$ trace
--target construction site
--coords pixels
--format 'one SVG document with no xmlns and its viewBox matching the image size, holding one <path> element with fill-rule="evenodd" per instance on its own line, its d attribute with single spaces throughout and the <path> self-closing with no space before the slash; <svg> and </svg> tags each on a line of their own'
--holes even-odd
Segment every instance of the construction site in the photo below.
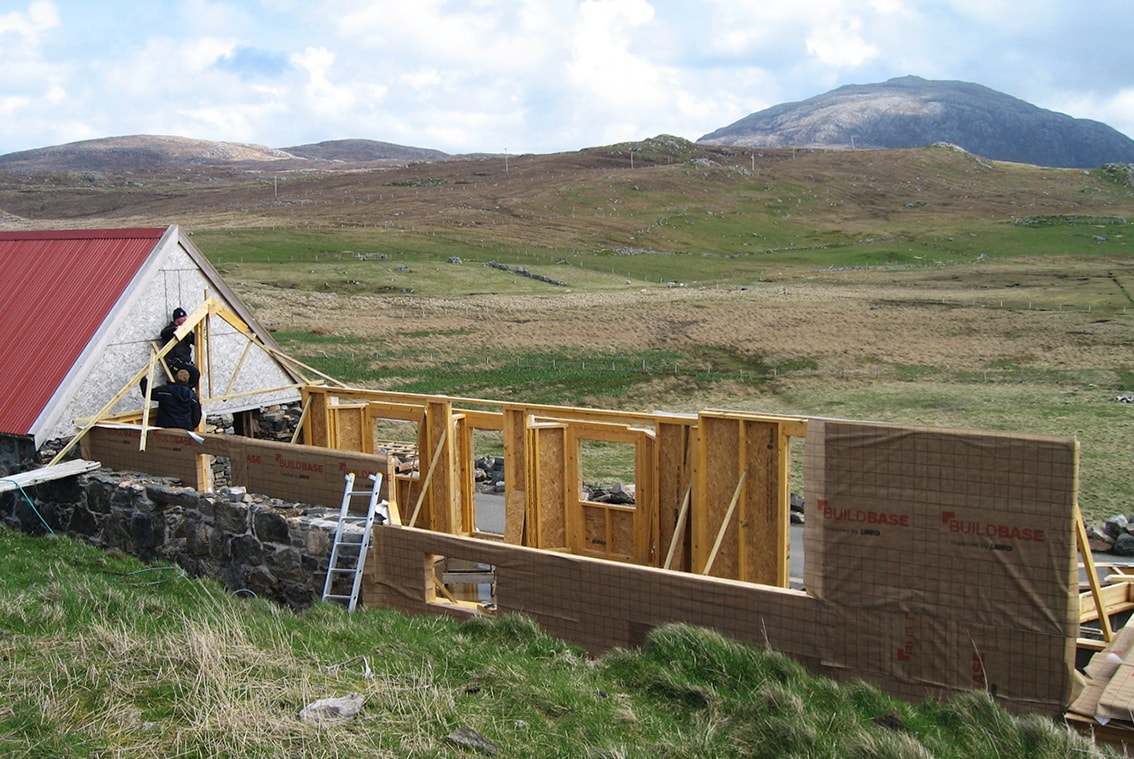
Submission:
<svg viewBox="0 0 1134 759">
<path fill-rule="evenodd" d="M 215 462 L 226 461 L 231 483 L 268 496 L 330 507 L 341 505 L 340 520 L 366 518 L 366 539 L 349 575 L 358 582 L 349 605 L 384 606 L 410 614 L 524 614 L 550 634 L 595 652 L 642 643 L 649 630 L 671 621 L 709 627 L 737 640 L 771 647 L 838 681 L 867 680 L 893 695 L 917 701 L 972 689 L 987 690 L 1012 711 L 1063 715 L 1086 731 L 1128 735 L 1130 695 L 1125 688 L 1134 654 L 1121 620 L 1134 606 L 1130 577 L 1094 566 L 1078 507 L 1079 443 L 1072 438 L 707 409 L 698 413 L 643 413 L 380 391 L 344 385 L 285 354 L 219 291 L 198 284 L 151 308 L 155 324 L 190 291 L 205 292 L 166 346 L 136 335 L 157 330 L 130 323 L 101 347 L 121 350 L 117 373 L 103 378 L 97 405 L 67 413 L 73 432 L 45 470 L 81 457 L 104 467 L 174 477 L 199 492 L 212 492 Z M 171 376 L 166 354 L 189 333 L 195 337 L 202 404 L 208 413 L 233 413 L 244 432 L 254 428 L 254 407 L 295 398 L 303 410 L 293 438 L 283 443 L 250 436 L 155 428 L 141 379 L 160 384 Z M 588 500 L 588 448 L 619 447 L 631 463 L 632 503 Z M 479 505 L 474 461 L 488 453 L 503 458 L 502 520 L 489 526 Z M 799 584 L 791 582 L 789 530 L 793 472 L 801 476 L 805 507 L 803 574 Z M 357 498 L 353 483 L 370 479 L 371 498 Z"/>
<path fill-rule="evenodd" d="M 529 614 L 549 633 L 596 651 L 641 643 L 649 629 L 672 620 L 710 627 L 743 641 L 771 646 L 838 680 L 866 679 L 901 697 L 918 700 L 973 688 L 988 689 L 1012 709 L 1058 714 L 1092 685 L 1075 664 L 1084 651 L 1103 651 L 1118 638 L 1108 621 L 1129 606 L 1126 582 L 1105 585 L 1091 562 L 1077 508 L 1078 444 L 1074 439 L 706 410 L 698 414 L 643 414 L 385 392 L 340 386 L 324 376 L 301 383 L 302 416 L 293 441 L 282 444 L 235 435 L 150 430 L 149 407 L 92 416 L 72 441 L 86 458 L 108 467 L 174 476 L 203 493 L 212 489 L 213 460 L 229 461 L 232 481 L 254 492 L 315 504 L 338 505 L 355 517 L 366 515 L 367 504 L 344 493 L 344 480 L 377 475 L 384 518 L 373 526 L 360 574 L 359 602 L 412 614 Z M 584 452 L 592 444 L 623 446 L 633 455 L 634 503 L 612 504 L 586 500 Z M 246 324 L 213 300 L 194 310 L 179 335 L 195 330 L 201 351 L 203 401 L 217 402 L 234 379 L 209 372 L 208 336 L 229 328 L 247 335 Z M 500 448 L 504 466 L 503 529 L 482 526 L 473 471 L 483 438 Z M 801 456 L 806 501 L 805 560 L 801 589 L 789 583 L 789 503 L 793 458 Z M 142 376 L 162 373 L 165 347 L 156 349 L 120 391 L 124 398 Z M 1107 681 L 1099 680 L 1097 709 L 1109 708 Z M 1083 558 L 1089 568 L 1086 591 L 1079 590 Z M 250 335 L 249 350 L 273 352 Z"/>
</svg>

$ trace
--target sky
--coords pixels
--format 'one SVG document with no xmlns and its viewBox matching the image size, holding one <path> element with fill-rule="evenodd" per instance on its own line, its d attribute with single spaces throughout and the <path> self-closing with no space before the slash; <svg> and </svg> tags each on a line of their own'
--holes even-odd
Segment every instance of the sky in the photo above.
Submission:
<svg viewBox="0 0 1134 759">
<path fill-rule="evenodd" d="M 257 144 L 277 148 L 354 137 L 452 153 L 552 153 L 671 135 L 693 140 L 767 107 L 806 99 L 843 85 L 874 83 L 905 75 L 976 83 L 1059 113 L 1103 122 L 1134 139 L 1134 7 L 1127 0 L 469 0 L 0 0 L 0 154 L 104 137 L 149 134 Z"/>
</svg>

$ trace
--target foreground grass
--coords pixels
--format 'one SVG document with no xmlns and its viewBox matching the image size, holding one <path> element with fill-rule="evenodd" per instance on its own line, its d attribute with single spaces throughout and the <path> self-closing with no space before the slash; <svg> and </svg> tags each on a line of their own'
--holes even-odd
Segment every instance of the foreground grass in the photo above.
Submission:
<svg viewBox="0 0 1134 759">
<path fill-rule="evenodd" d="M 4 675 L 0 692 L 0 754 L 10 757 L 452 757 L 485 755 L 484 750 L 458 745 L 452 737 L 471 731 L 490 742 L 500 756 L 525 757 L 999 757 L 1103 757 L 1112 755 L 1046 717 L 1011 717 L 982 692 L 919 706 L 893 700 L 865 683 L 841 685 L 808 675 L 795 661 L 769 650 L 736 644 L 710 632 L 675 625 L 656 630 L 643 650 L 619 650 L 596 659 L 542 633 L 524 617 L 478 618 L 461 623 L 436 617 L 409 618 L 378 608 L 347 615 L 339 606 L 320 604 L 298 615 L 261 600 L 230 597 L 213 582 L 190 580 L 172 568 L 151 567 L 62 538 L 33 538 L 0 528 L 0 645 Z M 360 693 L 364 704 L 357 718 L 332 724 L 299 720 L 300 711 L 315 700 Z"/>
</svg>

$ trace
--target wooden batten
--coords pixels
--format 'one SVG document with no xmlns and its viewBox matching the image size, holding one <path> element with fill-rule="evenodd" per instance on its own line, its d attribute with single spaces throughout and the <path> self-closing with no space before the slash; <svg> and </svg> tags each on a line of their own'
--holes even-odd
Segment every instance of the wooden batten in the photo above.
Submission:
<svg viewBox="0 0 1134 759">
<path fill-rule="evenodd" d="M 527 461 L 529 451 L 524 423 L 525 413 L 522 409 L 506 408 L 501 413 L 505 464 L 504 469 L 506 486 L 505 493 L 505 511 L 504 542 L 513 545 L 523 545 L 527 532 L 527 496 L 536 480 L 530 476 Z"/>
</svg>

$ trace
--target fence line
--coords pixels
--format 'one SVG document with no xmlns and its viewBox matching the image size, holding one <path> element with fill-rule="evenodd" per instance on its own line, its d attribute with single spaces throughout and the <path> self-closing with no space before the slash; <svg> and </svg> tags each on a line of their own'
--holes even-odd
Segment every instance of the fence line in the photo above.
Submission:
<svg viewBox="0 0 1134 759">
<path fill-rule="evenodd" d="M 756 369 L 738 369 L 671 362 L 650 362 L 646 360 L 624 360 L 605 358 L 538 361 L 495 361 L 486 356 L 482 364 L 461 363 L 462 370 L 470 372 L 480 368 L 487 372 L 513 372 L 520 374 L 543 372 L 555 375 L 631 375 L 684 377 L 712 381 L 733 381 L 758 384 L 779 380 L 828 377 L 843 380 L 877 381 L 882 380 L 907 381 L 1010 383 L 1050 384 L 1056 385 L 1069 383 L 1111 385 L 1125 373 L 1119 369 L 1093 368 L 1050 368 L 1004 367 L 942 368 L 930 366 L 881 366 L 851 369 L 839 367 L 771 367 Z M 395 357 L 377 357 L 379 361 L 406 361 L 421 362 L 423 356 L 408 353 Z M 432 364 L 433 356 L 428 356 L 425 363 Z"/>
</svg>

